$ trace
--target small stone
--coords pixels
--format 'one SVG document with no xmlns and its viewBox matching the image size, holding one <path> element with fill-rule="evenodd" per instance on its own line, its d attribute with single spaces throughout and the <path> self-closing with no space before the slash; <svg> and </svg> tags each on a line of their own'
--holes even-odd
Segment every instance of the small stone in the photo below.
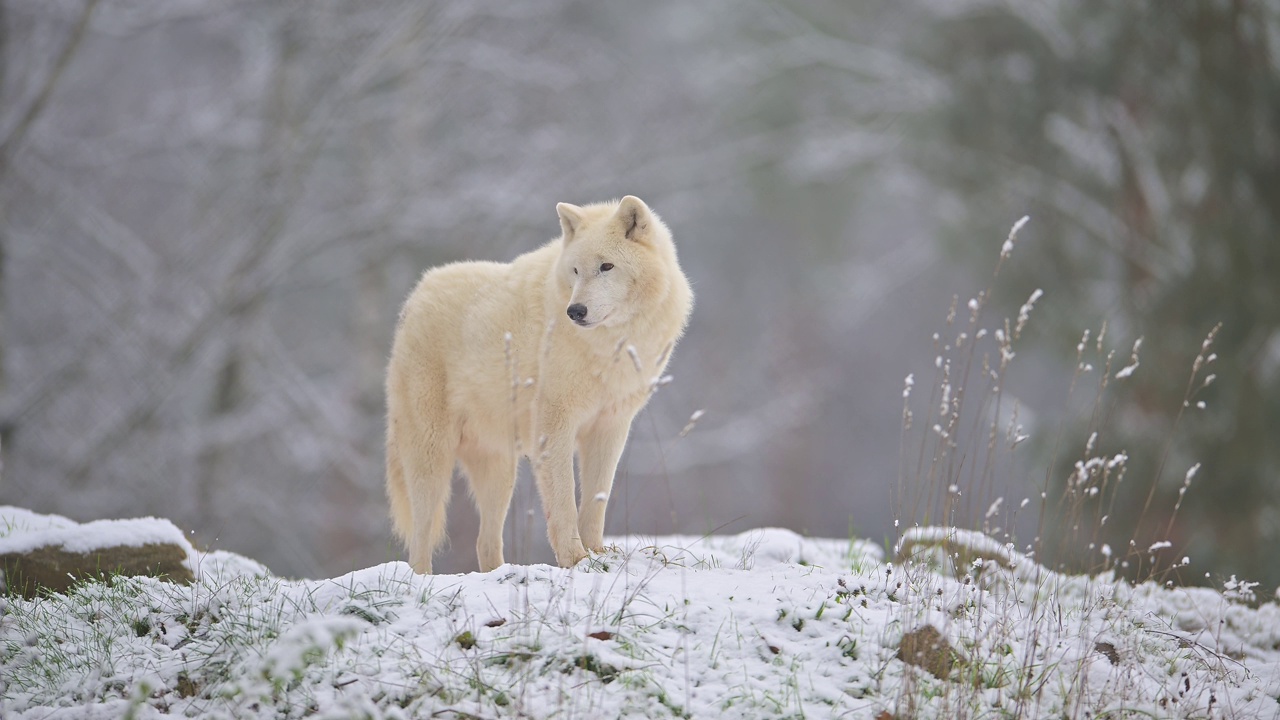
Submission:
<svg viewBox="0 0 1280 720">
<path fill-rule="evenodd" d="M 962 659 L 951 647 L 940 631 L 930 625 L 924 625 L 914 630 L 904 634 L 899 646 L 897 657 L 906 663 L 923 669 L 940 679 L 948 679 L 953 669 Z"/>
<path fill-rule="evenodd" d="M 1112 665 L 1118 665 L 1120 661 L 1120 656 L 1117 650 L 1113 644 L 1109 642 L 1095 642 L 1095 650 L 1103 655 L 1109 660 Z"/>
</svg>

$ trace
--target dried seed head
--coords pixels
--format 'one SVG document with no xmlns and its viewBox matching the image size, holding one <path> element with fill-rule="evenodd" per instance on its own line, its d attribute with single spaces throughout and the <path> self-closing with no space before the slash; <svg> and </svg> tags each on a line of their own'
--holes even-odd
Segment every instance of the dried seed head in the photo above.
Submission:
<svg viewBox="0 0 1280 720">
<path fill-rule="evenodd" d="M 1144 338 L 1140 337 L 1135 340 L 1131 355 L 1130 364 L 1115 373 L 1115 379 L 1121 379 L 1129 377 L 1133 374 L 1140 365 L 1139 358 L 1139 351 Z"/>
<path fill-rule="evenodd" d="M 1036 301 L 1044 295 L 1042 289 L 1035 289 L 1025 304 L 1021 306 L 1018 317 L 1017 323 L 1014 330 L 1014 338 L 1019 337 L 1025 326 L 1029 318 L 1030 313 Z"/>
<path fill-rule="evenodd" d="M 1013 249 L 1017 234 L 1026 224 L 1030 220 L 1029 216 L 1023 216 L 1013 225 L 1007 238 L 1002 246 L 1000 257 L 1003 260 L 1011 255 Z"/>
</svg>

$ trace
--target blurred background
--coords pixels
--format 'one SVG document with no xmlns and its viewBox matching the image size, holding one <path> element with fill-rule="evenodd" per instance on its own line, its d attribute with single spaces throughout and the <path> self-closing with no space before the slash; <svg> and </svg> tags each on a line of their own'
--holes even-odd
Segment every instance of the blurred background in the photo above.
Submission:
<svg viewBox="0 0 1280 720">
<path fill-rule="evenodd" d="M 1141 368 L 1089 413 L 1108 421 L 1095 452 L 1131 456 L 1106 532 L 1122 548 L 1140 516 L 1164 529 L 1189 465 L 1203 464 L 1167 537 L 1202 572 L 1280 583 L 1280 414 L 1280 10 L 1271 2 L 884 0 L 866 2 L 510 3 L 496 1 L 0 0 L 0 437 L 4 449 L 0 502 L 80 519 L 158 514 L 192 531 L 197 543 L 253 556 L 285 576 L 328 576 L 403 556 L 390 535 L 382 476 L 383 372 L 398 307 L 425 267 L 460 259 L 507 260 L 559 234 L 554 206 L 639 194 L 669 223 L 698 297 L 692 323 L 669 370 L 674 377 L 636 421 L 610 506 L 607 533 L 736 532 L 772 524 L 814 535 L 894 538 L 905 374 L 916 373 L 916 398 L 926 401 L 948 307 L 985 289 L 1010 225 L 1024 214 L 1033 217 L 991 288 L 992 318 L 1013 314 L 1035 288 L 1043 289 L 1004 391 L 1032 438 L 1021 458 L 1000 467 L 1012 503 L 1060 482 L 1086 442 L 1067 396 L 1081 332 L 1106 320 L 1119 367 L 1141 335 Z M 506 528 L 509 561 L 550 561 L 535 490 L 525 472 Z M 460 485 L 450 511 L 451 544 L 437 571 L 474 570 L 475 515 Z M 1215 382 L 1182 407 L 1194 356 L 1217 321 Z M 685 437 L 679 433 L 697 409 L 706 413 Z M 1154 511 L 1140 513 L 1155 477 Z"/>
</svg>

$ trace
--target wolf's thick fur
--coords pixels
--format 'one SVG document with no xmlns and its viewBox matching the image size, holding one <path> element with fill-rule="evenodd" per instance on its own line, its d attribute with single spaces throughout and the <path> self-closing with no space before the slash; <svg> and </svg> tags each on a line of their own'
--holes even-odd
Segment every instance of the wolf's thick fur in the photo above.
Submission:
<svg viewBox="0 0 1280 720">
<path fill-rule="evenodd" d="M 559 564 L 567 568 L 601 547 L 606 504 L 632 419 L 647 401 L 687 323 L 693 298 L 667 227 L 639 198 L 580 206 L 558 204 L 562 236 L 508 263 L 459 262 L 428 270 L 405 302 L 395 336 L 387 377 L 387 488 L 395 531 L 405 542 L 415 571 L 431 573 L 433 552 L 443 537 L 453 469 L 459 463 L 468 478 L 480 519 L 477 555 L 482 571 L 503 565 L 503 528 L 521 455 L 530 458 L 547 520 L 549 540 Z M 575 508 L 574 449 L 580 470 L 581 503 Z"/>
</svg>

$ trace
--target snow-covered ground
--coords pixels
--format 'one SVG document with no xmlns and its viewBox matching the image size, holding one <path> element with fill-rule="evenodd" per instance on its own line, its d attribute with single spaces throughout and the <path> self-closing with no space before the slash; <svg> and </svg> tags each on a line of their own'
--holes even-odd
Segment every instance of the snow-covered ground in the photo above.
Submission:
<svg viewBox="0 0 1280 720">
<path fill-rule="evenodd" d="M 930 531 L 917 534 L 915 548 L 967 549 L 959 572 L 946 557 L 900 565 L 885 562 L 881 549 L 863 541 L 808 539 L 782 529 L 760 529 L 733 536 L 616 538 L 614 549 L 570 569 L 506 565 L 488 574 L 416 576 L 404 562 L 387 563 L 328 580 L 291 581 L 271 576 L 257 562 L 226 553 L 192 553 L 198 581 L 187 587 L 143 578 L 84 585 L 68 596 L 5 599 L 0 617 L 0 715 L 5 718 L 294 717 L 376 718 L 935 717 L 1280 717 L 1280 608 L 1272 601 L 1250 608 L 1247 586 L 1218 590 L 1127 585 L 1108 576 L 1060 576 L 971 533 Z M 929 623 L 950 644 L 951 677 L 942 680 L 897 658 L 902 635 Z M 13 508 L 0 508 L 0 545 L 59 524 Z"/>
</svg>

